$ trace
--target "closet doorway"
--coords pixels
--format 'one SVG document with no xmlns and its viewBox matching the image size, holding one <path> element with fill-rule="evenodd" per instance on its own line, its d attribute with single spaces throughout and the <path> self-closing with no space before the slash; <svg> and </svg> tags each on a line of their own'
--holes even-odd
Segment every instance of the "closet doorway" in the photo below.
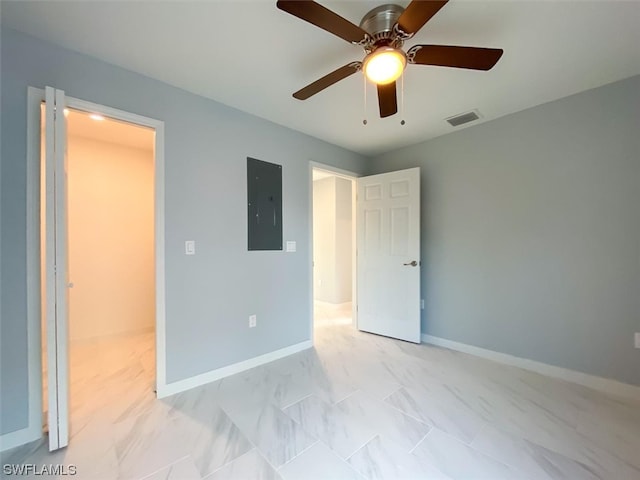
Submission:
<svg viewBox="0 0 640 480">
<path fill-rule="evenodd" d="M 312 217 L 313 287 L 314 329 L 344 325 L 356 327 L 355 303 L 356 283 L 355 261 L 356 243 L 355 201 L 356 195 L 356 177 L 351 173 L 318 164 L 312 164 Z"/>
<path fill-rule="evenodd" d="M 164 381 L 164 358 L 162 346 L 156 348 L 164 334 L 164 312 L 162 255 L 164 246 L 158 240 L 163 229 L 158 202 L 162 197 L 157 190 L 159 156 L 157 135 L 162 133 L 162 123 L 82 101 L 66 98 L 63 91 L 47 88 L 45 98 L 40 104 L 40 179 L 39 252 L 42 367 L 42 409 L 44 430 L 49 432 L 49 449 L 54 450 L 66 446 L 76 433 L 105 423 L 115 424 L 140 413 L 155 401 L 157 384 Z"/>
</svg>

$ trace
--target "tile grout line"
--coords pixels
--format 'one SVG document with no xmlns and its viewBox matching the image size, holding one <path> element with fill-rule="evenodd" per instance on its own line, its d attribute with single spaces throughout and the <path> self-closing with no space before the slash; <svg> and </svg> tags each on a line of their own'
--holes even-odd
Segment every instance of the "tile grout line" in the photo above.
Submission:
<svg viewBox="0 0 640 480">
<path fill-rule="evenodd" d="M 313 393 L 310 393 L 299 399 L 293 402 L 282 407 L 276 407 L 278 408 L 284 413 L 286 414 L 287 413 L 283 411 L 299 403 L 312 396 L 313 396 Z"/>
<path fill-rule="evenodd" d="M 264 455 L 260 449 L 238 425 L 234 422 L 232 418 L 229 414 L 223 407 L 223 406 L 218 404 L 218 406 L 223 413 L 227 416 L 230 421 L 246 439 L 249 443 L 267 463 L 273 470 L 277 472 L 277 470 L 267 457 L 268 456 Z M 228 462 L 219 468 L 215 470 L 206 476 L 211 475 L 225 466 L 226 466 L 245 455 L 251 452 L 253 450 L 250 450 Z"/>
<path fill-rule="evenodd" d="M 465 444 L 472 448 L 476 448 L 472 446 L 473 444 L 484 431 L 490 426 L 488 422 L 484 421 L 482 426 L 476 433 L 468 443 L 463 441 Z"/>
<path fill-rule="evenodd" d="M 366 441 L 360 446 L 352 453 L 346 457 L 345 461 L 347 461 L 354 455 L 364 448 L 367 445 L 371 442 L 377 437 L 381 438 L 379 433 L 375 433 L 373 436 Z"/>
<path fill-rule="evenodd" d="M 432 432 L 436 427 L 431 427 L 429 431 L 418 441 L 414 447 L 410 449 L 409 454 L 413 454 L 413 453 L 419 446 Z"/>
<path fill-rule="evenodd" d="M 405 387 L 403 384 L 397 384 L 400 386 L 393 391 L 381 399 L 380 401 L 385 402 L 386 402 L 387 399 L 396 393 L 400 390 Z"/>
<path fill-rule="evenodd" d="M 332 406 L 336 407 L 341 403 L 346 400 L 350 398 L 358 392 L 362 391 L 362 389 L 360 388 L 358 388 L 340 400 L 334 403 Z"/>
<path fill-rule="evenodd" d="M 360 390 L 358 387 L 357 389 L 348 394 L 339 400 L 333 403 L 329 403 L 331 404 L 329 405 L 336 406 L 343 401 L 349 398 L 355 393 Z"/>
<path fill-rule="evenodd" d="M 431 428 L 435 428 L 435 426 L 427 422 L 423 419 L 418 418 L 412 414 L 408 413 L 392 404 L 386 401 L 390 396 L 396 393 L 406 387 L 403 385 L 397 390 L 391 394 L 386 397 L 382 401 L 386 405 L 395 410 L 418 422 Z"/>
<path fill-rule="evenodd" d="M 441 431 L 441 433 L 450 437 L 454 440 L 462 444 L 466 447 L 479 454 L 486 457 L 495 462 L 499 464 L 507 467 L 518 472 L 521 472 L 520 468 L 518 468 L 503 461 L 496 458 L 491 455 L 480 450 L 462 441 L 450 434 L 446 432 Z"/>
<path fill-rule="evenodd" d="M 144 480 L 161 471 L 173 466 L 187 458 L 189 458 L 192 456 L 188 454 L 172 462 L 161 467 L 154 471 L 147 474 L 142 477 L 139 477 L 139 480 Z"/>
<path fill-rule="evenodd" d="M 468 444 L 468 448 L 470 448 L 476 452 L 481 454 L 494 461 L 518 472 L 521 472 L 521 469 L 501 460 L 498 459 L 492 456 L 492 455 L 482 451 Z"/>
<path fill-rule="evenodd" d="M 204 476 L 200 477 L 204 480 L 232 463 L 247 455 L 253 451 L 255 450 L 255 451 L 259 452 L 259 450 L 249 439 L 249 443 L 251 443 L 252 447 L 251 449 L 237 457 L 227 462 L 208 473 Z"/>
<path fill-rule="evenodd" d="M 372 438 L 373 439 L 368 440 L 365 444 L 358 448 L 357 450 L 347 457 L 347 459 L 343 459 L 335 452 L 327 446 L 333 455 L 335 456 L 343 463 L 352 471 L 357 475 L 363 478 L 364 479 L 365 477 L 348 462 L 348 459 L 352 457 L 354 455 L 376 437 L 377 435 Z"/>
<path fill-rule="evenodd" d="M 313 443 L 306 447 L 301 451 L 293 457 L 288 460 L 279 467 L 274 470 L 279 473 L 281 469 L 285 466 L 289 464 L 307 451 L 313 447 L 317 444 L 321 442 L 318 438 Z"/>
<path fill-rule="evenodd" d="M 499 427 L 499 426 L 486 424 L 486 427 L 492 428 L 507 436 L 514 437 L 524 442 L 529 443 L 538 448 L 541 448 L 561 457 L 590 468 L 599 468 L 600 466 L 594 463 L 587 463 L 582 460 L 573 457 L 548 446 L 543 445 L 534 440 L 523 437 L 510 432 Z M 496 461 L 519 471 L 519 468 L 511 464 L 496 458 L 492 455 L 469 444 L 469 447 Z M 619 460 L 624 461 L 618 457 L 614 452 L 608 452 L 612 455 L 616 456 Z"/>
</svg>

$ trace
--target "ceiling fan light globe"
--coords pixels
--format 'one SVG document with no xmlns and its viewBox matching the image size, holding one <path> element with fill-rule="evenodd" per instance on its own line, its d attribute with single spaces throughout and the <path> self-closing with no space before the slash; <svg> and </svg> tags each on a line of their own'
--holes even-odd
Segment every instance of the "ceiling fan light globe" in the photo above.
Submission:
<svg viewBox="0 0 640 480">
<path fill-rule="evenodd" d="M 406 54 L 401 50 L 388 47 L 382 47 L 373 52 L 366 57 L 363 64 L 363 70 L 366 77 L 372 82 L 379 85 L 384 85 L 395 81 L 401 76 L 406 65 Z"/>
</svg>

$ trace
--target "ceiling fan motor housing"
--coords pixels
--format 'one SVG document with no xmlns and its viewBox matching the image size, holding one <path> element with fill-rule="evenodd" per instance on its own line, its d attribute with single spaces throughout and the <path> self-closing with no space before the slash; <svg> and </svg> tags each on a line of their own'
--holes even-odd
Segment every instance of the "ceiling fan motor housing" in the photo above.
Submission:
<svg viewBox="0 0 640 480">
<path fill-rule="evenodd" d="M 402 46 L 402 39 L 399 38 L 394 30 L 397 20 L 404 11 L 403 7 L 393 4 L 385 4 L 370 10 L 362 19 L 359 26 L 371 35 L 370 46 L 371 50 L 381 46 L 392 46 L 397 49 Z"/>
</svg>

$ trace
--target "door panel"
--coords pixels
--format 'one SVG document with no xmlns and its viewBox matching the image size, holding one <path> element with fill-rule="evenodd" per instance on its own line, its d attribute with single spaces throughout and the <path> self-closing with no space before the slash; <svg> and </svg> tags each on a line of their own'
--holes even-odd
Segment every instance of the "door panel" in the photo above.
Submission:
<svg viewBox="0 0 640 480">
<path fill-rule="evenodd" d="M 390 173 L 359 178 L 357 207 L 358 237 L 357 241 L 358 307 L 358 326 L 360 330 L 418 343 L 420 342 L 420 196 L 419 167 Z"/>
<path fill-rule="evenodd" d="M 47 86 L 45 90 L 45 185 L 46 197 L 45 201 L 46 271 L 46 301 L 47 368 L 48 382 L 47 392 L 48 412 L 49 446 L 50 451 L 65 447 L 68 443 L 68 314 L 67 222 L 66 217 L 67 192 L 66 165 L 66 123 L 64 114 L 65 102 L 64 92 Z"/>
</svg>

